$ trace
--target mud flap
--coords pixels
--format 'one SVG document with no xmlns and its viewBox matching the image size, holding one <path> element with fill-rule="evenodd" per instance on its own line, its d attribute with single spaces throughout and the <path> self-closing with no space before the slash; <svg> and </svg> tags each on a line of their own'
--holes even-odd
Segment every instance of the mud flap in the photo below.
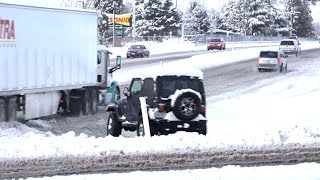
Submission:
<svg viewBox="0 0 320 180">
<path fill-rule="evenodd" d="M 112 99 L 113 95 L 114 94 L 106 92 L 104 95 L 104 102 L 103 103 L 105 104 L 102 104 L 106 106 L 112 103 Z"/>
<path fill-rule="evenodd" d="M 118 83 L 115 81 L 113 81 L 110 86 L 109 88 L 108 86 L 106 93 L 105 92 L 105 97 L 104 101 L 105 105 L 107 105 L 111 103 L 116 103 L 114 102 L 116 91 L 117 93 Z"/>
<path fill-rule="evenodd" d="M 71 96 L 70 99 L 70 114 L 73 115 L 79 116 L 81 111 L 81 97 L 79 96 Z"/>
<path fill-rule="evenodd" d="M 144 97 L 140 97 L 139 100 L 140 100 L 141 108 L 143 122 L 145 137 L 151 137 L 150 131 L 150 127 L 149 122 L 147 108 L 146 99 Z"/>
</svg>

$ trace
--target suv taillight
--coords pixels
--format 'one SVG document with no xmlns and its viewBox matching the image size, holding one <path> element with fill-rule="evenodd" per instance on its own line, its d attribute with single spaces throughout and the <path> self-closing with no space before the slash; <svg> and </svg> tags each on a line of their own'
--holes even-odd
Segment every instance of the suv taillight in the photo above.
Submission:
<svg viewBox="0 0 320 180">
<path fill-rule="evenodd" d="M 278 58 L 278 63 L 280 63 L 280 58 Z"/>
<path fill-rule="evenodd" d="M 206 106 L 202 105 L 201 108 L 201 113 L 205 113 L 206 111 Z"/>
<path fill-rule="evenodd" d="M 158 107 L 159 112 L 165 112 L 166 111 L 165 104 L 159 104 Z"/>
<path fill-rule="evenodd" d="M 260 58 L 257 58 L 257 63 L 259 63 Z"/>
</svg>

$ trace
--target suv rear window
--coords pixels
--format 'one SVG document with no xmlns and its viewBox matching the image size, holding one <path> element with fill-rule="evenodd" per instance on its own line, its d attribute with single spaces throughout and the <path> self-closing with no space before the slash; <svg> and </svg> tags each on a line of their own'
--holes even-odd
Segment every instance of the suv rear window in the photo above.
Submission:
<svg viewBox="0 0 320 180">
<path fill-rule="evenodd" d="M 142 45 L 133 45 L 128 49 L 144 49 L 144 46 Z"/>
<path fill-rule="evenodd" d="M 263 58 L 278 58 L 278 53 L 277 52 L 267 51 L 262 51 L 264 52 L 260 52 L 260 57 Z"/>
<path fill-rule="evenodd" d="M 209 42 L 221 42 L 223 40 L 219 39 L 213 39 L 209 40 Z"/>
<path fill-rule="evenodd" d="M 292 41 L 281 41 L 281 44 L 279 45 L 294 45 L 294 42 Z"/>
<path fill-rule="evenodd" d="M 195 79 L 188 77 L 183 78 L 181 77 L 172 76 L 168 76 L 166 77 L 158 77 L 157 79 L 157 83 L 158 95 L 163 98 L 167 98 L 171 95 L 174 94 L 177 89 L 191 89 L 200 93 L 201 94 L 205 93 L 204 92 L 203 84 L 201 80 L 195 78 Z"/>
</svg>

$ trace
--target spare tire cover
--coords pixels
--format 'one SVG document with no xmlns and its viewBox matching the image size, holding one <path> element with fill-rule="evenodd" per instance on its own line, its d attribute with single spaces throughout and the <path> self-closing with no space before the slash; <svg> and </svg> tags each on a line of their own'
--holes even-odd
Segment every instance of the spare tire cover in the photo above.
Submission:
<svg viewBox="0 0 320 180">
<path fill-rule="evenodd" d="M 173 111 L 174 115 L 179 119 L 183 121 L 189 121 L 195 118 L 199 115 L 201 108 L 201 103 L 200 99 L 195 93 L 189 92 L 185 92 L 178 96 L 174 104 Z"/>
</svg>

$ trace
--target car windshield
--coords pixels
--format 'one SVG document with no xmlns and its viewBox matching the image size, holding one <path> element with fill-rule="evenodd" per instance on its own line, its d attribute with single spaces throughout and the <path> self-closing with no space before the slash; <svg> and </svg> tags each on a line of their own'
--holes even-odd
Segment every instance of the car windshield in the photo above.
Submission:
<svg viewBox="0 0 320 180">
<path fill-rule="evenodd" d="M 267 51 L 264 51 L 260 52 L 260 57 L 263 58 L 277 58 L 278 57 L 277 52 Z"/>
<path fill-rule="evenodd" d="M 144 46 L 140 45 L 134 45 L 129 48 L 131 49 L 144 49 Z"/>
<path fill-rule="evenodd" d="M 219 39 L 213 39 L 209 40 L 209 42 L 221 42 L 223 40 Z"/>
<path fill-rule="evenodd" d="M 158 88 L 158 92 L 160 97 L 164 98 L 168 98 L 170 95 L 174 94 L 177 89 L 191 89 L 195 91 L 199 92 L 202 94 L 204 90 L 203 89 L 203 84 L 201 80 L 197 79 L 192 79 L 189 77 L 181 78 L 183 77 L 176 77 L 172 76 L 174 77 L 163 77 L 157 78 L 158 84 L 157 82 Z"/>
<path fill-rule="evenodd" d="M 294 45 L 294 42 L 292 41 L 281 41 L 281 44 L 279 45 Z"/>
</svg>

